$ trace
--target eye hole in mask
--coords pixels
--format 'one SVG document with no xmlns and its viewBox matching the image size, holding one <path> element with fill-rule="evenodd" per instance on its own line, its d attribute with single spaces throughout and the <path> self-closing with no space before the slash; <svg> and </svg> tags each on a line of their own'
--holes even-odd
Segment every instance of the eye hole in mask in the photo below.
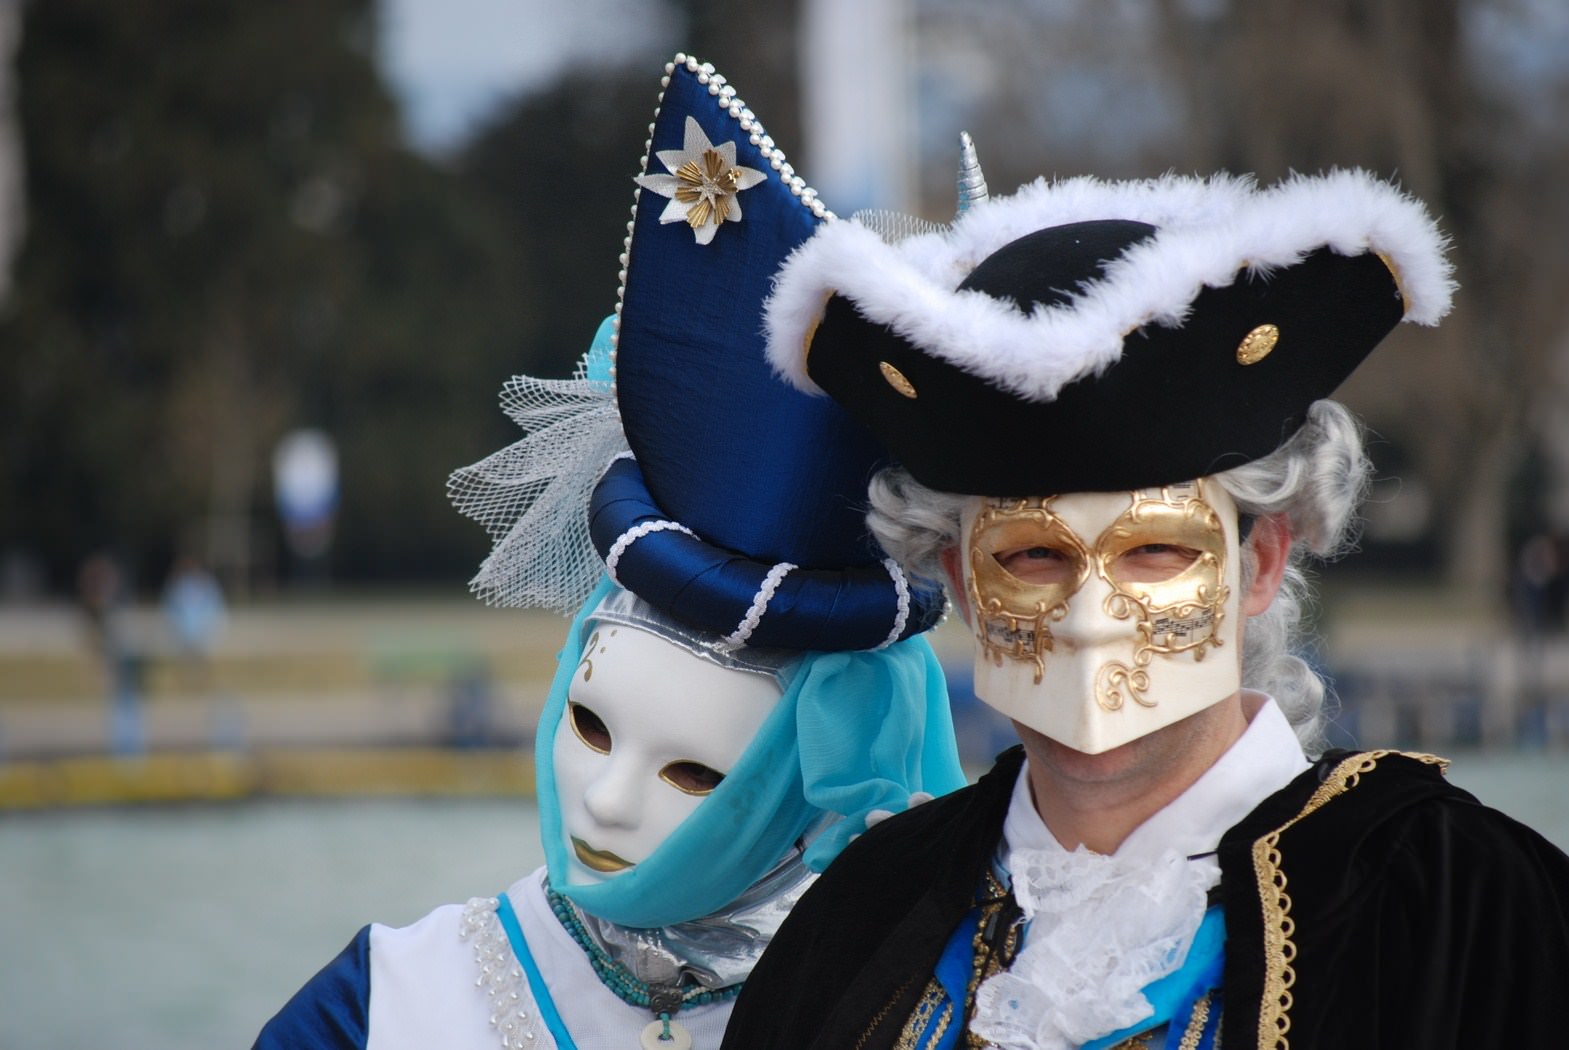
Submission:
<svg viewBox="0 0 1569 1050">
<path fill-rule="evenodd" d="M 603 720 L 589 708 L 576 702 L 570 702 L 569 707 L 570 721 L 575 734 L 583 744 L 591 750 L 603 754 L 610 754 L 612 747 L 611 734 Z"/>
<path fill-rule="evenodd" d="M 669 763 L 660 770 L 659 775 L 660 779 L 686 794 L 704 796 L 712 793 L 724 779 L 725 774 L 699 762 L 688 760 Z"/>
</svg>

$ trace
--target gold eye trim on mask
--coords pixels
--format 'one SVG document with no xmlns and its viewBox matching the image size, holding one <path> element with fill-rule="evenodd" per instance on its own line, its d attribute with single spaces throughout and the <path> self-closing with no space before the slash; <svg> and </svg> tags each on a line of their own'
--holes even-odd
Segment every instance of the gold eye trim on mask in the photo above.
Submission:
<svg viewBox="0 0 1569 1050">
<path fill-rule="evenodd" d="M 1077 535 L 1050 509 L 1051 499 L 989 500 L 971 530 L 969 545 L 969 594 L 985 655 L 1000 667 L 1004 658 L 1034 663 L 1036 684 L 1043 680 L 1045 656 L 1054 647 L 1049 622 L 1064 617 L 1068 600 L 1088 578 L 1091 556 Z M 1050 582 L 1028 582 L 1004 567 L 1000 558 L 1037 549 L 1052 554 L 1057 565 Z"/>
<path fill-rule="evenodd" d="M 661 780 L 685 794 L 704 797 L 712 793 L 725 778 L 725 774 L 695 760 L 678 760 L 667 764 L 660 770 L 658 775 Z"/>
<path fill-rule="evenodd" d="M 1136 668 L 1144 668 L 1152 655 L 1192 652 L 1195 660 L 1202 660 L 1208 648 L 1224 644 L 1218 634 L 1230 592 L 1226 584 L 1227 536 L 1219 515 L 1205 498 L 1202 480 L 1134 493 L 1132 506 L 1097 539 L 1095 556 L 1096 570 L 1114 589 L 1105 606 L 1108 613 L 1120 619 L 1137 616 L 1141 641 L 1135 656 Z M 1138 579 L 1124 567 L 1129 555 L 1153 544 L 1182 550 L 1183 568 L 1164 578 Z"/>
<path fill-rule="evenodd" d="M 599 754 L 609 755 L 613 743 L 613 739 L 603 720 L 592 710 L 581 704 L 569 700 L 566 716 L 574 734 L 585 747 Z"/>
</svg>

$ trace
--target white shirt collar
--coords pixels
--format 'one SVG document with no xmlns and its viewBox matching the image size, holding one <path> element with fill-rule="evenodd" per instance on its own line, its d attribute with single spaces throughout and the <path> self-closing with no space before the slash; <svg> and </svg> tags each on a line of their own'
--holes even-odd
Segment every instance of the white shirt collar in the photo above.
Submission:
<svg viewBox="0 0 1569 1050">
<path fill-rule="evenodd" d="M 1121 857 L 1154 857 L 1173 849 L 1188 857 L 1215 851 L 1222 836 L 1261 802 L 1310 766 L 1286 717 L 1272 698 L 1246 689 L 1243 698 L 1263 701 L 1242 735 L 1193 785 L 1131 832 L 1114 855 Z M 1010 848 L 1063 850 L 1046 827 L 1033 803 L 1026 761 L 1021 767 L 1005 821 L 1000 856 L 1005 856 Z"/>
</svg>

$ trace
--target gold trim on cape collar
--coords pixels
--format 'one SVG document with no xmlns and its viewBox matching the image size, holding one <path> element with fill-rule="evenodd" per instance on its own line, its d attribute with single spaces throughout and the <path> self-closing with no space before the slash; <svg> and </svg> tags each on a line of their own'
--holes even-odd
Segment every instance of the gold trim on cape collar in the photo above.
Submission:
<svg viewBox="0 0 1569 1050">
<path fill-rule="evenodd" d="M 1264 985 L 1259 1014 L 1257 1047 L 1289 1050 L 1290 1011 L 1293 1004 L 1292 986 L 1296 978 L 1293 964 L 1297 953 L 1293 938 L 1295 921 L 1291 916 L 1292 901 L 1287 891 L 1287 878 L 1281 867 L 1280 837 L 1289 828 L 1358 785 L 1363 775 L 1373 770 L 1382 759 L 1393 754 L 1440 767 L 1441 772 L 1448 770 L 1449 760 L 1434 755 L 1385 749 L 1354 754 L 1338 763 L 1294 817 L 1252 843 L 1252 856 L 1263 916 Z"/>
</svg>

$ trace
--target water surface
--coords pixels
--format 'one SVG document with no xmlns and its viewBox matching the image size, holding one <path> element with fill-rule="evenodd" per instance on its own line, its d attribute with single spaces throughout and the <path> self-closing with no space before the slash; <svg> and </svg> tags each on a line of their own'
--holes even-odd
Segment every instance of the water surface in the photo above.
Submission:
<svg viewBox="0 0 1569 1050">
<path fill-rule="evenodd" d="M 537 813 L 530 802 L 471 800 L 287 802 L 63 812 L 0 817 L 0 1046 L 10 1050 L 84 1050 L 108 1046 L 133 1050 L 189 1050 L 249 1046 L 260 1025 L 367 921 L 405 925 L 440 904 L 493 893 L 540 864 Z M 1457 756 L 1450 772 L 1452 780 L 1569 849 L 1569 755 L 1540 753 Z"/>
</svg>

